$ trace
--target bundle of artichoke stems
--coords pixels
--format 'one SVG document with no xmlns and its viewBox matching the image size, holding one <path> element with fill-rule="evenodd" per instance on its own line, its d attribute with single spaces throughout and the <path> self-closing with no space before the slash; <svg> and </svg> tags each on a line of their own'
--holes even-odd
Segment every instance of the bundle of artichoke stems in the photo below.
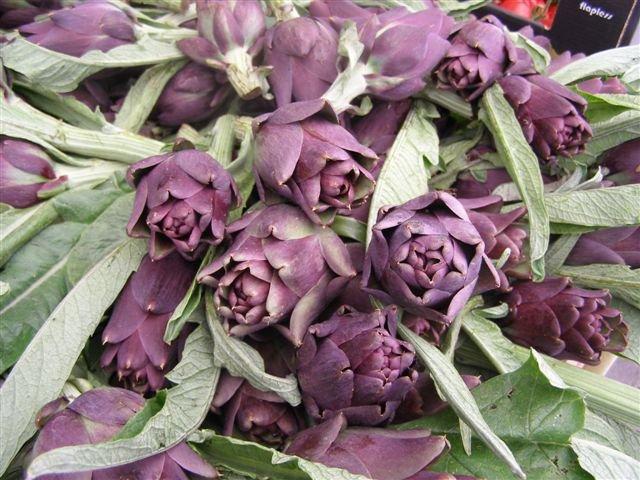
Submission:
<svg viewBox="0 0 640 480">
<path fill-rule="evenodd" d="M 1 253 L 2 439 L 0 468 L 9 478 L 104 479 L 266 478 L 411 480 L 492 478 L 625 478 L 640 466 L 629 446 L 640 423 L 637 410 L 638 391 L 575 367 L 598 364 L 613 352 L 638 363 L 640 315 L 640 102 L 636 52 L 631 46 L 592 56 L 554 51 L 548 40 L 528 28 L 512 33 L 496 17 L 473 15 L 477 1 L 223 0 L 132 2 L 26 0 L 0 3 L 0 25 L 4 30 L 0 196 L 3 204 Z M 537 411 L 559 412 L 550 426 Z M 614 431 L 623 441 L 606 444 Z M 530 433 L 547 428 L 545 439 Z"/>
</svg>

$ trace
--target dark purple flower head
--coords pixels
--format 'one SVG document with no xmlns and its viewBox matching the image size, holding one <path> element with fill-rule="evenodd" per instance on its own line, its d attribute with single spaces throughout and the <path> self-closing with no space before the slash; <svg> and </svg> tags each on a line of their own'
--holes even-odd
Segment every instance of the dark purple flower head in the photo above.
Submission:
<svg viewBox="0 0 640 480">
<path fill-rule="evenodd" d="M 627 142 L 619 146 L 608 151 L 606 154 L 602 165 L 607 168 L 610 172 L 606 179 L 612 181 L 617 185 L 636 184 L 640 183 L 640 139 L 635 139 Z"/>
<path fill-rule="evenodd" d="M 173 77 L 166 85 L 156 104 L 154 116 L 159 125 L 177 127 L 184 123 L 192 124 L 212 118 L 216 110 L 230 93 L 230 88 L 223 74 L 212 70 L 196 63 L 189 63 L 177 73 Z"/>
<path fill-rule="evenodd" d="M 220 315 L 232 334 L 242 336 L 273 326 L 296 344 L 300 344 L 308 327 L 356 273 L 344 243 L 332 230 L 315 225 L 307 219 L 303 212 L 294 206 L 280 204 L 267 207 L 248 213 L 228 227 L 228 232 L 234 236 L 232 246 L 199 273 L 199 281 L 215 288 L 214 301 Z M 281 325 L 289 318 L 288 327 Z"/>
<path fill-rule="evenodd" d="M 178 340 L 168 346 L 163 339 L 167 324 L 175 309 L 185 294 L 195 275 L 197 266 L 184 260 L 178 253 L 173 253 L 160 260 L 153 261 L 146 255 L 139 268 L 128 281 L 115 305 L 110 319 L 102 334 L 102 339 L 105 346 L 101 359 L 101 367 L 116 371 L 118 379 L 130 388 L 143 393 L 160 390 L 165 384 L 165 373 L 171 369 L 177 360 L 179 345 Z"/>
<path fill-rule="evenodd" d="M 299 109 L 311 104 L 320 106 L 322 102 L 299 102 L 282 107 L 268 117 L 267 121 L 261 124 L 256 134 L 256 147 L 255 168 L 260 184 L 301 207 L 305 213 L 314 223 L 326 225 L 331 223 L 336 213 L 348 215 L 350 210 L 363 204 L 374 189 L 374 178 L 368 169 L 378 157 L 372 150 L 363 146 L 344 128 L 317 115 L 310 116 L 304 111 L 302 120 L 298 114 Z"/>
<path fill-rule="evenodd" d="M 116 47 L 135 42 L 134 22 L 129 15 L 106 0 L 90 0 L 72 7 L 56 11 L 43 20 L 21 26 L 18 30 L 31 42 L 51 50 L 65 54 L 78 57 L 92 50 L 108 51 Z"/>
<path fill-rule="evenodd" d="M 520 123 L 525 137 L 540 158 L 544 161 L 552 161 L 558 156 L 570 157 L 582 153 L 585 145 L 592 135 L 592 131 L 590 126 L 583 116 L 587 103 L 583 98 L 555 81 L 540 75 L 530 75 L 525 77 L 513 75 L 499 80 L 501 86 L 507 99 L 513 108 Z"/>
<path fill-rule="evenodd" d="M 411 106 L 411 100 L 406 100 L 398 102 L 381 102 L 375 105 L 367 115 L 354 119 L 350 129 L 353 134 L 360 143 L 374 151 L 379 156 L 385 155 L 392 146 L 398 132 L 402 126 Z"/>
<path fill-rule="evenodd" d="M 305 427 L 301 415 L 290 405 L 274 392 L 263 392 L 253 387 L 244 379 L 232 376 L 225 372 L 220 378 L 212 404 L 213 409 L 220 410 L 224 419 L 223 435 L 231 435 L 235 428 L 252 440 L 278 448 L 283 446 L 286 440 Z"/>
<path fill-rule="evenodd" d="M 33 205 L 65 188 L 66 176 L 57 178 L 50 158 L 41 148 L 31 142 L 2 136 L 0 140 L 0 202 L 11 205 L 16 208 L 26 208 Z"/>
<path fill-rule="evenodd" d="M 582 234 L 566 260 L 566 265 L 612 264 L 628 265 L 632 268 L 640 268 L 640 226 L 610 228 Z"/>
<path fill-rule="evenodd" d="M 517 50 L 500 21 L 493 16 L 487 16 L 479 20 L 471 20 L 467 23 L 453 36 L 449 50 L 436 72 L 438 87 L 454 90 L 471 102 L 476 99 L 499 78 L 503 77 L 518 60 Z"/>
<path fill-rule="evenodd" d="M 378 425 L 391 421 L 397 408 L 411 388 L 418 375 L 412 367 L 415 357 L 414 349 L 410 344 L 396 338 L 397 316 L 397 307 L 391 306 L 368 313 L 361 313 L 349 307 L 342 307 L 328 320 L 311 326 L 298 352 L 298 367 L 297 374 L 305 407 L 310 415 L 317 420 L 326 419 L 341 411 L 350 425 Z"/>
<path fill-rule="evenodd" d="M 385 12 L 383 8 L 368 7 L 370 8 L 360 7 L 350 0 L 313 0 L 309 6 L 309 12 L 312 17 L 320 18 L 329 22 L 339 32 L 347 20 L 353 21 L 359 26 L 377 13 Z"/>
<path fill-rule="evenodd" d="M 57 10 L 63 7 L 63 2 L 59 0 L 0 0 L 0 28 L 7 29 L 13 29 L 32 22 L 40 15 L 44 15 L 54 10 Z"/>
<path fill-rule="evenodd" d="M 134 164 L 128 169 L 127 178 L 130 184 L 136 188 L 136 195 L 132 215 L 127 226 L 127 232 L 134 237 L 150 237 L 149 248 L 150 256 L 154 259 L 160 259 L 176 249 L 186 259 L 193 260 L 200 255 L 205 245 L 217 245 L 223 240 L 228 211 L 239 204 L 239 193 L 232 177 L 219 163 L 206 153 L 196 150 L 184 150 L 150 157 Z"/>
<path fill-rule="evenodd" d="M 317 99 L 327 90 L 337 76 L 338 38 L 336 31 L 323 21 L 305 17 L 300 17 L 277 24 L 268 32 L 266 42 L 265 63 L 273 67 L 268 79 L 279 107 L 292 102 Z"/>
<path fill-rule="evenodd" d="M 545 279 L 541 284 L 529 281 L 514 283 L 512 291 L 504 298 L 510 307 L 509 315 L 501 322 L 504 332 L 515 342 L 525 346 L 535 348 L 553 357 L 575 360 L 589 364 L 599 364 L 601 351 L 622 352 L 627 344 L 628 326 L 624 321 L 620 312 L 609 305 L 611 297 L 606 290 L 590 290 L 573 287 L 567 277 Z"/>
<path fill-rule="evenodd" d="M 480 234 L 471 221 L 463 205 L 447 192 L 437 191 L 428 193 L 396 207 L 380 209 L 377 223 L 373 226 L 372 238 L 366 255 L 363 282 L 372 286 L 374 277 L 384 290 L 373 289 L 373 293 L 386 303 L 397 303 L 413 314 L 432 320 L 449 323 L 466 303 L 472 294 L 484 264 L 497 286 L 500 282 L 497 273 L 485 252 L 485 244 Z"/>
<path fill-rule="evenodd" d="M 455 22 L 437 7 L 412 13 L 402 6 L 371 17 L 359 29 L 359 36 L 365 47 L 367 92 L 384 100 L 395 101 L 405 99 L 425 88 L 425 80 L 444 57 L 450 45 L 447 39 Z"/>
<path fill-rule="evenodd" d="M 347 428 L 346 418 L 340 414 L 321 424 L 303 431 L 298 434 L 286 450 L 288 454 L 295 455 L 333 467 L 345 469 L 354 474 L 359 474 L 377 480 L 404 480 L 422 470 L 437 459 L 448 448 L 445 437 L 431 435 L 428 430 L 396 430 L 377 428 Z"/>
<path fill-rule="evenodd" d="M 55 401 L 55 410 L 50 403 L 43 408 L 44 415 L 39 415 L 41 428 L 32 451 L 33 458 L 53 449 L 69 446 L 101 443 L 109 440 L 120 431 L 131 418 L 143 408 L 145 399 L 133 392 L 118 388 L 106 387 L 91 390 L 78 397 L 64 409 L 59 411 L 59 401 Z M 119 480 L 133 478 L 141 480 L 187 479 L 187 472 L 206 478 L 218 478 L 217 470 L 198 456 L 185 441 L 167 451 L 139 461 L 117 467 L 87 472 L 83 474 L 74 473 L 51 475 L 58 480 L 76 480 L 80 478 L 87 480 Z"/>
</svg>

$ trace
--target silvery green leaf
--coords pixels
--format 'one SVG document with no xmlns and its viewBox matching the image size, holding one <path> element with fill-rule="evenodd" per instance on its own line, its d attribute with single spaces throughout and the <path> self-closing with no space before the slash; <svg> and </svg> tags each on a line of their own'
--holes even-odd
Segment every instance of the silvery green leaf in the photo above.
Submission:
<svg viewBox="0 0 640 480">
<path fill-rule="evenodd" d="M 133 270 L 137 268 L 146 250 L 145 242 L 138 240 L 126 240 L 103 257 L 102 261 L 84 276 L 58 305 L 29 344 L 0 389 L 0 413 L 3 433 L 0 437 L 0 473 L 4 471 L 13 457 L 35 431 L 35 416 L 42 406 L 58 396 L 88 338 L 94 331 L 104 313 L 114 301 Z"/>
<path fill-rule="evenodd" d="M 640 438 L 634 430 L 625 425 L 602 414 L 596 414 L 588 410 L 586 412 L 584 429 L 573 435 L 572 439 L 578 439 L 589 440 L 614 449 L 624 453 L 635 459 L 640 461 Z"/>
<path fill-rule="evenodd" d="M 572 159 L 574 162 L 586 165 L 594 164 L 600 154 L 630 140 L 640 138 L 640 111 L 633 109 L 625 109 L 621 111 L 617 108 L 612 111 L 612 115 L 609 115 L 604 118 L 592 123 L 593 136 L 587 144 L 584 152 Z"/>
<path fill-rule="evenodd" d="M 598 77 L 602 77 L 619 76 L 624 74 L 631 68 L 637 66 L 640 61 L 640 52 L 636 45 L 625 47 L 621 47 L 609 50 L 602 51 L 571 63 L 554 73 L 549 77 L 565 85 L 589 78 Z"/>
<path fill-rule="evenodd" d="M 545 264 L 547 265 L 547 269 L 550 274 L 554 274 L 562 266 L 577 242 L 579 240 L 580 234 L 566 234 L 558 238 L 549 248 L 545 256 Z"/>
<path fill-rule="evenodd" d="M 484 419 L 471 393 L 451 361 L 446 358 L 438 349 L 400 323 L 398 327 L 399 335 L 414 346 L 417 356 L 425 365 L 438 390 L 456 413 L 473 431 L 495 455 L 508 465 L 513 474 L 522 479 L 527 478 L 507 445 L 493 432 Z"/>
<path fill-rule="evenodd" d="M 633 361 L 640 366 L 640 308 L 631 305 L 615 297 L 612 300 L 611 305 L 622 313 L 625 322 L 629 325 L 628 344 L 627 348 L 622 352 L 618 354 L 623 357 Z M 637 453 L 640 455 L 640 448 Z"/>
<path fill-rule="evenodd" d="M 512 108 L 506 100 L 500 87 L 496 84 L 485 92 L 481 101 L 482 109 L 480 113 L 480 117 L 493 135 L 497 150 L 502 159 L 509 174 L 516 185 L 527 209 L 530 227 L 529 239 L 531 264 L 534 279 L 544 279 L 544 256 L 548 247 L 550 231 L 549 222 L 549 216 L 545 202 L 543 184 L 538 159 L 527 142 Z"/>
<path fill-rule="evenodd" d="M 439 89 L 433 86 L 428 86 L 418 95 L 452 112 L 469 119 L 473 118 L 473 109 L 470 103 L 466 101 L 458 94 L 452 91 Z"/>
<path fill-rule="evenodd" d="M 205 326 L 200 326 L 189 335 L 181 360 L 175 368 L 166 377 L 177 385 L 169 389 L 161 409 L 147 421 L 136 435 L 99 444 L 71 446 L 51 450 L 35 458 L 29 466 L 27 474 L 30 479 L 46 474 L 80 472 L 121 465 L 137 461 L 167 450 L 183 441 L 198 428 L 209 411 L 219 376 L 220 370 L 214 365 L 212 352 L 213 346 L 211 337 Z"/>
<path fill-rule="evenodd" d="M 589 106 L 587 112 L 591 109 L 595 108 L 597 104 L 602 104 L 620 107 L 627 109 L 633 109 L 637 110 L 640 109 L 640 95 L 622 94 L 611 94 L 601 93 L 597 94 L 580 91 L 578 92 L 589 102 Z"/>
<path fill-rule="evenodd" d="M 167 43 L 156 40 L 147 35 L 142 34 L 136 43 L 119 46 L 106 52 L 92 50 L 79 57 L 74 57 L 43 48 L 19 36 L 2 47 L 2 56 L 5 67 L 20 73 L 33 82 L 55 91 L 62 92 L 68 92 L 74 90 L 82 80 L 104 69 L 111 68 L 122 68 L 149 65 L 153 65 L 183 58 L 183 55 L 174 43 Z"/>
<path fill-rule="evenodd" d="M 228 334 L 220 322 L 213 305 L 213 295 L 209 289 L 205 294 L 206 319 L 214 341 L 214 358 L 217 366 L 226 368 L 232 376 L 245 378 L 254 387 L 262 391 L 272 391 L 278 394 L 282 399 L 294 406 L 301 404 L 301 397 L 295 375 L 291 374 L 285 377 L 279 377 L 266 373 L 264 360 L 256 350 L 245 342 Z"/>
<path fill-rule="evenodd" d="M 366 245 L 370 242 L 372 226 L 376 223 L 380 207 L 388 205 L 398 205 L 428 192 L 428 176 L 423 157 L 426 151 L 430 158 L 438 162 L 438 142 L 437 135 L 433 135 L 433 124 L 430 119 L 431 106 L 424 101 L 416 100 L 406 118 L 392 146 L 388 152 L 385 162 L 380 172 L 371 201 L 368 220 Z"/>
<path fill-rule="evenodd" d="M 578 456 L 578 460 L 582 468 L 591 474 L 595 480 L 640 480 L 640 462 L 632 458 L 621 452 L 600 444 L 587 440 L 574 438 L 571 442 L 573 448 Z"/>
<path fill-rule="evenodd" d="M 52 199 L 25 209 L 11 209 L 0 213 L 0 266 L 4 265 L 14 253 L 33 237 L 57 219 L 58 213 L 52 204 Z"/>
<path fill-rule="evenodd" d="M 548 51 L 534 41 L 517 32 L 513 32 L 506 30 L 512 41 L 519 47 L 524 49 L 532 59 L 535 70 L 539 73 L 544 74 L 551 61 L 551 57 Z"/>
</svg>

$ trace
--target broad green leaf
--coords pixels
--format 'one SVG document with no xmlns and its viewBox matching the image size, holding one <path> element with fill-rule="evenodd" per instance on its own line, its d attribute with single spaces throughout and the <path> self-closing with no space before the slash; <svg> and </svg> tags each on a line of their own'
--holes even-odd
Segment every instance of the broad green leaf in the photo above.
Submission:
<svg viewBox="0 0 640 480">
<path fill-rule="evenodd" d="M 640 438 L 635 431 L 627 426 L 604 415 L 593 413 L 587 409 L 584 428 L 580 431 L 573 435 L 572 439 L 580 439 L 592 441 L 619 451 L 628 455 L 636 460 L 640 460 Z"/>
<path fill-rule="evenodd" d="M 540 356 L 533 351 L 526 362 L 516 371 L 490 379 L 472 390 L 472 394 L 489 426 L 508 444 L 529 479 L 547 480 L 553 478 L 588 479 L 588 475 L 581 472 L 570 446 L 571 435 L 583 428 L 585 417 L 585 404 L 579 393 L 569 389 L 559 380 Z M 437 434 L 445 433 L 453 448 L 429 469 L 453 473 L 472 474 L 478 478 L 505 479 L 511 477 L 507 468 L 496 462 L 486 447 L 482 445 L 475 447 L 472 456 L 467 456 L 463 451 L 455 414 L 450 409 L 434 417 L 428 417 L 404 424 L 402 428 L 429 428 Z"/>
<path fill-rule="evenodd" d="M 438 7 L 451 15 L 458 17 L 463 17 L 475 10 L 490 3 L 490 0 L 468 0 L 464 1 L 456 0 L 437 0 Z"/>
<path fill-rule="evenodd" d="M 114 120 L 114 125 L 130 132 L 136 133 L 140 130 L 151 113 L 158 99 L 169 81 L 187 62 L 181 60 L 156 65 L 146 70 L 129 90 Z"/>
<path fill-rule="evenodd" d="M 628 344 L 627 348 L 622 352 L 618 354 L 640 365 L 640 308 L 631 305 L 615 297 L 612 300 L 611 305 L 622 312 L 625 322 L 629 325 Z"/>
<path fill-rule="evenodd" d="M 596 122 L 592 122 L 591 125 L 593 132 L 593 136 L 586 146 L 585 152 L 573 158 L 573 161 L 585 165 L 589 165 L 594 164 L 600 154 L 630 140 L 640 138 L 640 110 L 624 110 L 614 109 L 611 115 L 607 115 Z"/>
<path fill-rule="evenodd" d="M 617 48 L 599 52 L 582 59 L 575 61 L 555 72 L 549 77 L 565 85 L 589 78 L 598 77 L 621 76 L 631 68 L 638 65 L 640 61 L 640 53 L 637 46 L 632 46 Z"/>
<path fill-rule="evenodd" d="M 572 440 L 572 445 L 574 450 L 578 456 L 578 460 L 583 469 L 590 473 L 597 480 L 636 480 L 640 479 L 640 462 L 619 451 L 613 449 L 591 441 L 576 438 Z"/>
<path fill-rule="evenodd" d="M 238 473 L 248 475 L 253 478 L 268 478 L 280 480 L 367 480 L 364 476 L 352 474 L 345 470 L 329 467 L 294 456 L 285 454 L 271 448 L 255 443 L 231 437 L 218 435 L 212 433 L 209 440 L 201 444 L 195 445 L 196 450 L 211 463 L 222 465 Z"/>
<path fill-rule="evenodd" d="M 564 263 L 576 244 L 580 237 L 580 234 L 567 234 L 559 237 L 550 247 L 545 257 L 545 263 L 547 266 L 547 270 L 549 274 L 554 274 Z"/>
<path fill-rule="evenodd" d="M 130 274 L 138 265 L 146 250 L 144 242 L 137 240 L 130 240 L 120 244 L 105 255 L 100 263 L 85 275 L 58 305 L 37 333 L 13 368 L 0 390 L 0 415 L 3 433 L 0 437 L 0 473 L 4 471 L 12 458 L 35 431 L 35 417 L 41 407 L 58 396 L 88 338 L 94 331 L 106 310 L 113 303 Z"/>
<path fill-rule="evenodd" d="M 516 185 L 527 208 L 530 228 L 529 240 L 531 264 L 534 278 L 539 280 L 544 278 L 544 256 L 548 247 L 550 231 L 548 210 L 544 200 L 544 189 L 538 160 L 525 138 L 519 123 L 511 107 L 504 97 L 501 88 L 496 84 L 486 91 L 481 100 L 482 109 L 480 113 L 480 117 L 493 135 L 497 150 L 501 157 L 509 174 Z"/>
<path fill-rule="evenodd" d="M 104 116 L 99 110 L 93 111 L 86 105 L 71 95 L 64 95 L 53 91 L 46 88 L 41 85 L 32 83 L 28 81 L 18 81 L 14 82 L 14 90 L 22 95 L 28 100 L 30 104 L 43 111 L 70 124 L 83 128 L 94 130 L 99 130 L 105 127 L 108 123 Z"/>
<path fill-rule="evenodd" d="M 0 372 L 4 371 L 16 362 L 29 342 L 56 306 L 68 292 L 64 269 L 69 251 L 76 242 L 85 226 L 77 223 L 66 222 L 60 224 L 49 226 L 10 259 L 0 274 L 0 281 L 9 282 L 12 290 L 0 298 Z"/>
<path fill-rule="evenodd" d="M 241 195 L 241 205 L 230 213 L 228 221 L 230 222 L 240 217 L 250 196 L 255 184 L 255 177 L 253 173 L 253 165 L 255 152 L 254 147 L 252 127 L 248 117 L 237 117 L 235 124 L 235 131 L 240 143 L 235 159 L 225 168 L 233 175 Z"/>
<path fill-rule="evenodd" d="M 424 98 L 464 118 L 470 119 L 474 118 L 473 109 L 470 103 L 466 101 L 458 94 L 452 91 L 439 89 L 433 86 L 428 86 L 419 94 Z"/>
<path fill-rule="evenodd" d="M 332 223 L 331 227 L 339 236 L 354 240 L 360 243 L 365 243 L 367 228 L 366 224 L 354 218 L 345 216 L 337 215 Z"/>
<path fill-rule="evenodd" d="M 527 478 L 509 448 L 492 430 L 485 420 L 469 390 L 451 361 L 446 358 L 438 349 L 414 333 L 404 325 L 400 324 L 397 329 L 401 337 L 413 344 L 418 357 L 426 366 L 438 390 L 453 409 L 459 418 L 464 421 L 494 454 L 503 461 L 518 478 Z"/>
<path fill-rule="evenodd" d="M 564 193 L 553 193 L 545 196 L 545 201 L 551 222 L 597 227 L 613 227 L 640 224 L 640 185 L 631 184 L 622 186 L 573 191 Z"/>
<path fill-rule="evenodd" d="M 58 213 L 52 204 L 52 200 L 24 209 L 10 209 L 0 214 L 0 266 L 4 265 L 14 253 L 32 238 L 58 218 Z"/>
<path fill-rule="evenodd" d="M 567 384 L 584 392 L 587 404 L 590 409 L 600 412 L 635 428 L 640 428 L 640 411 L 637 407 L 639 394 L 637 389 L 547 356 L 542 356 L 545 360 L 562 379 Z M 513 343 L 504 336 L 496 324 L 476 314 L 466 317 L 463 326 L 465 332 L 491 363 L 499 373 L 504 373 L 514 371 L 526 361 L 529 355 L 529 350 Z"/>
<path fill-rule="evenodd" d="M 105 52 L 97 50 L 92 50 L 79 57 L 75 57 L 56 52 L 39 46 L 19 36 L 15 37 L 11 42 L 3 46 L 2 51 L 4 66 L 22 74 L 31 81 L 58 92 L 68 92 L 74 90 L 82 80 L 106 68 L 120 68 L 153 65 L 183 58 L 183 55 L 174 43 L 167 43 L 155 40 L 145 34 L 136 43 L 120 46 Z"/>
<path fill-rule="evenodd" d="M 226 368 L 232 376 L 245 378 L 254 387 L 263 391 L 273 391 L 283 399 L 295 407 L 301 403 L 301 398 L 296 378 L 293 374 L 283 377 L 279 377 L 266 373 L 264 361 L 258 352 L 245 342 L 228 334 L 224 329 L 215 311 L 213 303 L 213 295 L 209 288 L 205 294 L 206 319 L 214 341 L 214 358 L 216 366 Z"/>
<path fill-rule="evenodd" d="M 134 437 L 142 431 L 151 418 L 161 411 L 165 404 L 167 396 L 167 389 L 156 392 L 155 396 L 146 401 L 143 408 L 131 418 L 127 422 L 125 425 L 110 441 Z"/>
<path fill-rule="evenodd" d="M 153 416 L 135 436 L 97 444 L 64 447 L 49 451 L 35 458 L 30 465 L 27 471 L 29 478 L 47 474 L 87 471 L 134 462 L 167 450 L 183 441 L 198 428 L 209 411 L 219 376 L 220 370 L 214 365 L 212 352 L 213 346 L 211 337 L 205 326 L 200 326 L 188 337 L 181 361 L 167 377 L 171 382 L 178 384 L 167 391 L 165 402 L 159 412 Z"/>
<path fill-rule="evenodd" d="M 371 201 L 368 220 L 366 245 L 370 242 L 372 226 L 376 223 L 380 207 L 388 205 L 398 205 L 428 192 L 428 174 L 423 159 L 425 152 L 435 153 L 436 164 L 438 158 L 437 153 L 438 145 L 433 145 L 434 138 L 430 133 L 433 125 L 430 119 L 430 105 L 417 99 L 414 103 L 389 152 L 379 175 Z"/>
<path fill-rule="evenodd" d="M 578 92 L 589 101 L 589 107 L 587 111 L 587 116 L 591 110 L 601 105 L 604 106 L 614 106 L 621 107 L 625 109 L 640 109 L 640 96 L 628 94 L 607 94 L 605 93 L 597 94 L 582 91 Z"/>
<path fill-rule="evenodd" d="M 81 189 L 65 192 L 52 200 L 52 203 L 61 218 L 66 221 L 83 223 L 88 224 L 94 221 L 108 207 L 119 197 L 126 193 L 117 186 L 109 185 L 101 185 L 100 188 L 91 190 Z"/>
<path fill-rule="evenodd" d="M 575 283 L 591 288 L 602 289 L 608 289 L 611 294 L 640 309 L 640 269 L 632 269 L 627 265 L 594 264 L 582 266 L 563 266 L 557 272 L 559 275 L 571 277 Z"/>
<path fill-rule="evenodd" d="M 111 125 L 107 125 L 103 130 L 99 131 L 84 129 L 65 123 L 38 110 L 16 96 L 6 99 L 0 95 L 0 103 L 2 107 L 2 122 L 0 122 L 0 133 L 12 136 L 31 138 L 36 137 L 63 151 L 89 157 L 95 157 L 107 160 L 111 160 L 127 164 L 133 163 L 144 158 L 162 153 L 165 144 L 158 141 L 119 129 Z M 72 161 L 75 165 L 82 166 L 82 161 Z"/>
<path fill-rule="evenodd" d="M 511 32 L 507 30 L 509 36 L 516 45 L 526 51 L 532 59 L 535 70 L 540 73 L 544 74 L 551 61 L 551 57 L 548 51 L 537 43 L 518 32 Z"/>
<path fill-rule="evenodd" d="M 71 284 L 76 283 L 93 265 L 101 260 L 107 252 L 127 238 L 125 227 L 131 213 L 134 194 L 130 193 L 118 198 L 100 215 L 95 219 L 90 228 L 84 231 L 82 235 L 70 253 L 66 269 L 67 278 Z"/>
</svg>

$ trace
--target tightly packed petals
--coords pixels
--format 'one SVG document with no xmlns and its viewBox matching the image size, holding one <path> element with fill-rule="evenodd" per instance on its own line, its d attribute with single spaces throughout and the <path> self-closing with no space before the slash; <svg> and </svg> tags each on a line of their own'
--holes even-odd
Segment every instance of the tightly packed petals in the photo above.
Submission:
<svg viewBox="0 0 640 480">
<path fill-rule="evenodd" d="M 373 191 L 374 179 L 369 169 L 377 157 L 372 150 L 363 146 L 344 128 L 317 115 L 309 116 L 309 112 L 315 113 L 322 102 L 309 101 L 290 104 L 267 116 L 267 120 L 261 124 L 256 134 L 256 148 L 255 169 L 262 187 L 270 190 L 298 205 L 313 222 L 320 224 L 330 224 L 337 213 L 348 215 L 352 209 L 362 205 Z"/>
<path fill-rule="evenodd" d="M 184 150 L 155 156 L 137 162 L 128 169 L 127 178 L 130 184 L 136 187 L 136 193 L 133 212 L 126 229 L 129 235 L 135 237 L 150 237 L 149 252 L 152 259 L 159 259 L 176 250 L 187 259 L 192 260 L 198 257 L 206 245 L 217 245 L 223 240 L 228 211 L 240 204 L 239 194 L 234 179 L 219 163 L 206 153 L 196 150 Z"/>
<path fill-rule="evenodd" d="M 106 52 L 116 47 L 135 42 L 134 22 L 127 13 L 105 0 L 91 0 L 72 7 L 53 12 L 43 20 L 24 25 L 19 28 L 20 33 L 26 36 L 29 41 L 48 49 L 65 54 L 78 57 L 92 50 Z"/>
<path fill-rule="evenodd" d="M 130 419 L 144 407 L 144 398 L 133 392 L 118 388 L 107 387 L 90 390 L 78 397 L 65 408 L 61 410 L 60 400 L 56 400 L 44 407 L 40 414 L 38 423 L 41 428 L 32 451 L 32 458 L 49 451 L 66 446 L 104 443 L 109 440 L 121 430 Z M 153 480 L 171 479 L 184 480 L 188 478 L 187 473 L 197 475 L 201 478 L 219 478 L 216 469 L 207 463 L 184 442 L 162 453 L 126 465 L 81 473 L 70 473 L 47 475 L 47 478 L 54 477 L 58 480 L 120 480 L 124 479 Z"/>
<path fill-rule="evenodd" d="M 358 474 L 376 480 L 403 480 L 419 472 L 432 463 L 446 450 L 448 444 L 444 437 L 432 435 L 428 430 L 396 430 L 360 427 L 348 428 L 345 416 L 339 414 L 321 424 L 303 431 L 297 435 L 287 449 L 286 453 L 298 456 L 333 467 L 345 469 L 354 474 Z"/>
<path fill-rule="evenodd" d="M 308 413 L 315 419 L 326 419 L 341 411 L 350 425 L 375 426 L 391 421 L 397 408 L 412 387 L 418 375 L 412 368 L 415 356 L 412 345 L 396 338 L 397 307 L 390 306 L 370 313 L 361 313 L 349 307 L 342 307 L 328 320 L 311 326 L 298 352 L 298 369 L 297 374 L 304 403 Z"/>
<path fill-rule="evenodd" d="M 340 292 L 356 273 L 344 243 L 332 230 L 315 225 L 309 221 L 301 210 L 293 206 L 281 204 L 268 207 L 248 213 L 228 227 L 228 232 L 234 236 L 232 246 L 199 273 L 199 281 L 214 288 L 214 301 L 219 314 L 232 334 L 242 336 L 257 332 L 270 326 L 274 326 L 295 344 L 299 345 L 308 327 Z M 288 326 L 281 324 L 289 319 Z"/>
<path fill-rule="evenodd" d="M 626 348 L 628 328 L 619 311 L 610 306 L 611 296 L 605 290 L 593 290 L 583 289 L 572 286 L 568 278 L 546 278 L 541 284 L 528 281 L 514 284 L 513 289 L 505 298 L 510 308 L 508 316 L 502 322 L 504 332 L 515 342 L 525 346 L 535 348 L 553 357 L 575 360 L 589 364 L 598 364 L 602 351 L 619 352 Z"/>
<path fill-rule="evenodd" d="M 448 323 L 455 317 L 472 295 L 482 268 L 486 267 L 496 286 L 500 284 L 499 276 L 485 252 L 485 245 L 481 235 L 471 221 L 463 205 L 456 199 L 446 192 L 430 192 L 397 207 L 381 208 L 372 232 L 372 239 L 366 255 L 363 281 L 384 303 L 397 303 L 413 314 L 432 320 Z M 375 279 L 382 289 L 376 288 Z"/>
<path fill-rule="evenodd" d="M 171 369 L 177 359 L 179 347 L 178 340 L 168 346 L 163 339 L 168 321 L 190 285 L 196 270 L 196 265 L 186 261 L 177 252 L 157 261 L 153 261 L 146 255 L 140 266 L 127 283 L 115 305 L 110 319 L 102 334 L 102 338 L 105 348 L 101 358 L 101 367 L 116 371 L 118 379 L 130 388 L 143 393 L 160 390 L 165 384 L 165 373 Z"/>
</svg>

